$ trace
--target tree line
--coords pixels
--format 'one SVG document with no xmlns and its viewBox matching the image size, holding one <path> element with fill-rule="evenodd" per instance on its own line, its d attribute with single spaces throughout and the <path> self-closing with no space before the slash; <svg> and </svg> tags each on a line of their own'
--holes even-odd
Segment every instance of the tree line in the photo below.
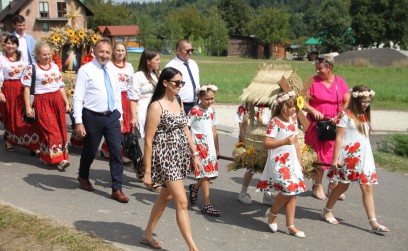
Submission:
<svg viewBox="0 0 408 251">
<path fill-rule="evenodd" d="M 321 42 L 317 49 L 322 53 L 350 51 L 358 46 L 364 47 L 377 46 L 383 44 L 389 47 L 397 45 L 404 49 L 408 47 L 408 29 L 406 24 L 408 20 L 408 0 L 249 0 L 165 0 L 158 2 L 140 3 L 136 2 L 114 5 L 112 1 L 94 0 L 84 0 L 85 4 L 94 12 L 95 16 L 90 18 L 88 24 L 88 28 L 95 28 L 99 25 L 122 25 L 137 24 L 142 28 L 138 38 L 145 47 L 151 47 L 172 50 L 176 41 L 182 37 L 191 40 L 195 47 L 202 48 L 203 53 L 209 55 L 222 55 L 226 52 L 229 35 L 254 36 L 266 45 L 281 44 L 303 44 L 310 37 L 318 38 Z"/>
</svg>

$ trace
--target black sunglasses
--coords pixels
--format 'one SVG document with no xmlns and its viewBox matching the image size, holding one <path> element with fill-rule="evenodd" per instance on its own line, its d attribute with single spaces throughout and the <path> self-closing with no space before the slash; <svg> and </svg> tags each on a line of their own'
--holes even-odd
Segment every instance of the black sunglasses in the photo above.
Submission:
<svg viewBox="0 0 408 251">
<path fill-rule="evenodd" d="M 188 49 L 187 48 L 186 53 L 193 53 L 194 51 L 193 47 L 192 49 Z"/>
<path fill-rule="evenodd" d="M 315 63 L 320 63 L 318 64 L 324 63 L 329 64 L 327 65 L 333 66 L 333 63 L 329 61 L 325 58 L 321 57 L 317 57 L 316 59 L 315 57 Z"/>
<path fill-rule="evenodd" d="M 171 82 L 175 83 L 176 88 L 177 87 L 179 87 L 182 86 L 180 87 L 184 86 L 185 82 L 180 80 L 175 81 L 173 80 L 169 80 L 169 82 Z"/>
</svg>

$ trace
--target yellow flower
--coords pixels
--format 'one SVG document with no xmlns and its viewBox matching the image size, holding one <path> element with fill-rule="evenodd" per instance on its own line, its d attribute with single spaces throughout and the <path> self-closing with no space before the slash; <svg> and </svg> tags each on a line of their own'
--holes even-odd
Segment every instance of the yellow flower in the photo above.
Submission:
<svg viewBox="0 0 408 251">
<path fill-rule="evenodd" d="M 76 34 L 75 33 L 74 31 L 70 29 L 70 30 L 67 31 L 67 35 L 71 37 L 72 37 Z"/>
<path fill-rule="evenodd" d="M 78 35 L 81 39 L 82 38 L 85 36 L 85 32 L 82 30 L 81 29 L 78 33 Z"/>
<path fill-rule="evenodd" d="M 55 33 L 52 35 L 52 40 L 53 38 L 54 42 L 56 42 L 60 41 L 61 37 L 60 38 L 59 34 Z"/>
<path fill-rule="evenodd" d="M 72 88 L 68 90 L 68 94 L 71 98 L 72 97 L 74 93 L 74 89 Z"/>
<path fill-rule="evenodd" d="M 247 151 L 248 154 L 252 155 L 256 152 L 255 151 L 254 147 L 250 147 Z"/>
<path fill-rule="evenodd" d="M 308 145 L 304 145 L 303 149 L 302 150 L 302 154 L 307 151 L 309 151 L 309 146 Z"/>
<path fill-rule="evenodd" d="M 99 37 L 97 34 L 94 34 L 91 38 L 91 40 L 94 42 L 92 43 L 96 43 L 98 41 Z"/>
<path fill-rule="evenodd" d="M 304 98 L 301 96 L 300 95 L 297 99 L 297 106 L 300 110 L 303 109 L 304 105 Z"/>
<path fill-rule="evenodd" d="M 241 147 L 245 147 L 245 144 L 243 142 L 239 142 L 235 144 L 236 149 L 237 148 Z"/>
<path fill-rule="evenodd" d="M 72 41 L 73 44 L 77 44 L 79 41 L 79 40 L 78 36 L 73 36 L 71 41 Z"/>
</svg>

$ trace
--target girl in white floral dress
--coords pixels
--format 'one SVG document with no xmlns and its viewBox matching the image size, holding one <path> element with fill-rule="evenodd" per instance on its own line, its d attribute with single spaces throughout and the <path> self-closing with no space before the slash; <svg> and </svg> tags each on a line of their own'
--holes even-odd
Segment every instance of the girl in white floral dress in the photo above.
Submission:
<svg viewBox="0 0 408 251">
<path fill-rule="evenodd" d="M 292 91 L 287 93 L 283 92 L 278 95 L 274 102 L 274 106 L 271 120 L 264 141 L 264 146 L 268 151 L 268 158 L 260 181 L 257 186 L 260 191 L 264 191 L 273 188 L 280 192 L 276 195 L 274 204 L 265 212 L 265 217 L 268 217 L 268 226 L 272 232 L 276 232 L 278 228 L 277 223 L 277 215 L 281 208 L 284 207 L 286 216 L 286 225 L 290 234 L 301 238 L 305 237 L 304 232 L 297 229 L 294 225 L 294 220 L 296 205 L 296 195 L 305 192 L 306 188 L 303 177 L 298 140 L 298 127 L 296 115 L 296 104 L 297 102 L 295 93 Z"/>
<path fill-rule="evenodd" d="M 342 112 L 338 118 L 336 133 L 336 140 L 332 159 L 331 168 L 338 171 L 339 185 L 335 187 L 328 200 L 326 206 L 322 211 L 322 219 L 328 223 L 335 224 L 339 223 L 332 214 L 332 210 L 337 200 L 342 193 L 346 192 L 351 182 L 359 182 L 363 197 L 363 202 L 371 228 L 372 232 L 389 232 L 389 229 L 379 224 L 376 219 L 372 184 L 378 184 L 374 159 L 369 139 L 370 125 L 370 109 L 371 99 L 376 93 L 362 84 L 351 89 L 351 98 L 348 110 Z"/>
<path fill-rule="evenodd" d="M 189 120 L 188 125 L 190 126 L 192 137 L 198 153 L 202 168 L 195 170 L 195 176 L 198 180 L 196 184 L 190 184 L 189 187 L 190 192 L 189 199 L 191 204 L 196 204 L 199 189 L 201 188 L 203 196 L 204 204 L 202 211 L 204 213 L 211 216 L 220 216 L 220 211 L 212 206 L 210 202 L 210 184 L 209 180 L 218 177 L 218 166 L 217 157 L 219 153 L 219 146 L 216 122 L 215 110 L 213 106 L 215 95 L 217 88 L 216 86 L 209 84 L 200 87 L 197 91 L 197 95 L 200 103 L 191 109 L 188 116 Z"/>
</svg>

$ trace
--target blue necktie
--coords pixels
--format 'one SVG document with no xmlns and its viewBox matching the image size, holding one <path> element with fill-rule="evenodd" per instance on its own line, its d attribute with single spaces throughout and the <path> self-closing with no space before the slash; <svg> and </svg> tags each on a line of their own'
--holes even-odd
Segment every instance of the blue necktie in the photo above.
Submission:
<svg viewBox="0 0 408 251">
<path fill-rule="evenodd" d="M 102 68 L 104 71 L 104 78 L 105 86 L 107 91 L 108 99 L 108 107 L 109 111 L 113 112 L 115 104 L 114 93 L 111 82 L 109 76 L 108 71 L 107 73 L 106 65 L 102 66 Z"/>
<path fill-rule="evenodd" d="M 185 62 L 183 63 L 187 68 L 193 87 L 194 99 L 194 103 L 196 99 L 196 86 L 192 73 L 188 64 L 188 62 Z"/>
</svg>

